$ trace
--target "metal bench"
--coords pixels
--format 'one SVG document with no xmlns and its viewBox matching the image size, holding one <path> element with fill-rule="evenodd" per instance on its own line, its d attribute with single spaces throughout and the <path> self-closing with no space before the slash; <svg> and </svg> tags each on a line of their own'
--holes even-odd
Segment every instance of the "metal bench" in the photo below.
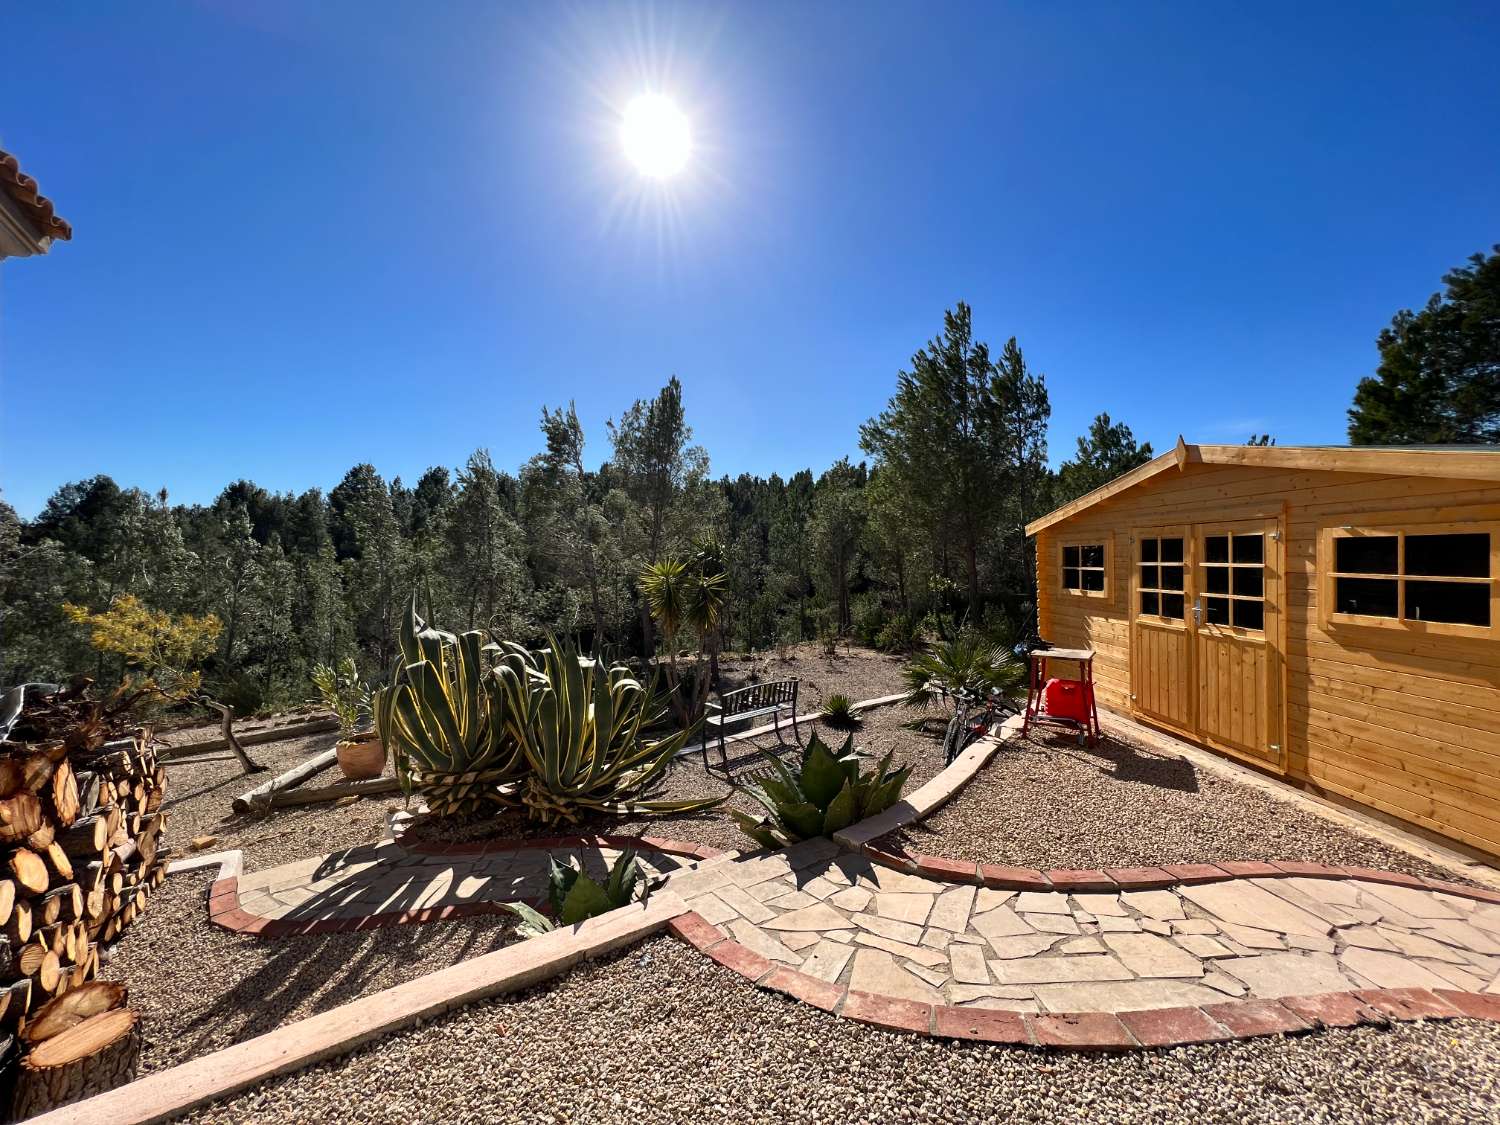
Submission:
<svg viewBox="0 0 1500 1125">
<path fill-rule="evenodd" d="M 780 737 L 780 715 L 789 710 L 795 739 L 801 745 L 800 729 L 797 724 L 798 679 L 788 679 L 758 684 L 720 694 L 718 702 L 708 704 L 709 712 L 704 719 L 701 751 L 705 770 L 709 769 L 708 747 L 711 726 L 717 733 L 721 757 L 721 768 L 728 774 L 728 762 L 724 728 L 735 721 L 768 715 L 772 715 L 776 736 Z"/>
</svg>

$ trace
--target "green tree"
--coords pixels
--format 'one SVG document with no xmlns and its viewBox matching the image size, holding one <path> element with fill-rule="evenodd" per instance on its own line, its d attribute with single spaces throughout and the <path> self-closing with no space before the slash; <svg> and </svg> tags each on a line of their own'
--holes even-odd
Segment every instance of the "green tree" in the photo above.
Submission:
<svg viewBox="0 0 1500 1125">
<path fill-rule="evenodd" d="M 1056 503 L 1061 504 L 1086 494 L 1152 459 L 1153 453 L 1150 443 L 1137 444 L 1129 426 L 1123 423 L 1112 423 L 1108 413 L 1100 413 L 1091 423 L 1088 434 L 1077 439 L 1077 451 L 1075 457 L 1061 464 L 1058 475 Z"/>
<path fill-rule="evenodd" d="M 1433 294 L 1422 311 L 1400 310 L 1376 340 L 1381 358 L 1375 375 L 1360 380 L 1349 413 L 1349 437 L 1352 444 L 1463 444 L 1500 442 L 1500 246 L 1488 258 L 1480 252 L 1442 278 L 1446 291 Z"/>
<path fill-rule="evenodd" d="M 867 514 L 864 492 L 864 467 L 854 468 L 845 457 L 829 469 L 820 480 L 814 500 L 809 532 L 822 566 L 837 633 L 848 634 L 852 624 L 850 609 L 850 580 L 865 529 Z"/>
</svg>

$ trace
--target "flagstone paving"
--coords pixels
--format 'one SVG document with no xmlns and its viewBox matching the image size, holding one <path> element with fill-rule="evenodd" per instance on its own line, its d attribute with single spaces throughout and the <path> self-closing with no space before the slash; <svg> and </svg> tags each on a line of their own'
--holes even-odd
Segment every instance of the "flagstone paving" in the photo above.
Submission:
<svg viewBox="0 0 1500 1125">
<path fill-rule="evenodd" d="M 1500 906 L 1432 890 L 1392 886 L 1355 878 L 1260 877 L 1121 893 L 1016 892 L 953 884 L 896 871 L 820 839 L 751 863 L 714 862 L 669 877 L 666 883 L 696 911 L 728 920 L 730 932 L 757 952 L 792 930 L 818 940 L 800 951 L 780 945 L 773 959 L 830 984 L 920 1003 L 1016 1012 L 1122 1012 L 1386 988 L 1456 989 L 1500 996 Z M 725 919 L 734 902 L 756 903 L 757 917 Z"/>
</svg>

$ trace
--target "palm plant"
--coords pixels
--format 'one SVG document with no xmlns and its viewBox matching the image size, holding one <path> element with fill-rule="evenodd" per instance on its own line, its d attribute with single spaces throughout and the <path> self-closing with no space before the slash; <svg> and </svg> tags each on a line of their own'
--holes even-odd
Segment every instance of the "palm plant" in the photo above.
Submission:
<svg viewBox="0 0 1500 1125">
<path fill-rule="evenodd" d="M 953 639 L 934 644 L 912 658 L 902 672 L 908 690 L 903 703 L 915 707 L 928 706 L 939 700 L 964 695 L 977 699 L 993 692 L 1008 696 L 1017 693 L 1025 684 L 1026 671 L 1006 646 L 993 644 L 972 633 L 964 633 Z"/>
<path fill-rule="evenodd" d="M 665 717 L 665 709 L 657 703 L 653 685 L 643 685 L 624 664 L 610 666 L 582 655 L 577 648 L 549 637 L 549 647 L 535 654 L 516 644 L 506 644 L 494 672 L 495 685 L 505 700 L 496 713 L 502 717 L 505 737 L 516 746 L 525 766 L 515 796 L 532 817 L 547 823 L 576 822 L 587 812 L 636 814 L 692 812 L 719 804 L 723 798 L 648 799 L 693 731 L 690 726 L 658 740 L 645 735 Z"/>
<path fill-rule="evenodd" d="M 899 800 L 911 767 L 890 770 L 892 753 L 888 752 L 873 771 L 863 771 L 861 756 L 853 750 L 853 734 L 849 735 L 836 755 L 815 733 L 804 750 L 801 768 L 795 773 L 775 755 L 765 755 L 773 770 L 757 776 L 742 789 L 767 810 L 768 816 L 755 816 L 731 807 L 730 813 L 745 833 L 768 848 L 780 848 L 799 841 L 833 833 L 886 809 Z"/>
<path fill-rule="evenodd" d="M 819 718 L 827 725 L 836 729 L 850 730 L 859 725 L 861 717 L 853 702 L 847 695 L 840 693 L 829 694 L 825 700 Z"/>
<path fill-rule="evenodd" d="M 485 656 L 499 651 L 477 630 L 456 635 L 431 627 L 418 616 L 414 596 L 399 635 L 401 657 L 388 686 L 374 693 L 373 712 L 380 737 L 392 754 L 404 792 L 421 790 L 431 812 L 439 816 L 480 813 L 512 802 L 511 789 L 527 772 L 527 762 L 503 718 L 508 697 L 485 667 Z"/>
<path fill-rule="evenodd" d="M 663 560 L 647 565 L 639 580 L 639 587 L 651 614 L 660 628 L 668 649 L 667 673 L 673 706 L 682 725 L 687 726 L 701 716 L 710 681 L 701 674 L 704 652 L 708 640 L 716 631 L 728 591 L 727 577 L 722 569 L 709 564 L 710 554 L 701 550 L 691 561 Z M 690 697 L 681 699 L 681 678 L 677 660 L 677 635 L 682 628 L 689 629 L 697 642 Z"/>
<path fill-rule="evenodd" d="M 552 931 L 560 925 L 572 925 L 629 904 L 633 899 L 641 876 L 635 850 L 627 849 L 618 856 L 602 885 L 571 864 L 560 863 L 549 854 L 549 884 L 548 895 L 551 917 L 543 915 L 527 903 L 513 902 L 500 904 L 520 919 L 519 930 L 524 937 L 531 937 Z"/>
</svg>

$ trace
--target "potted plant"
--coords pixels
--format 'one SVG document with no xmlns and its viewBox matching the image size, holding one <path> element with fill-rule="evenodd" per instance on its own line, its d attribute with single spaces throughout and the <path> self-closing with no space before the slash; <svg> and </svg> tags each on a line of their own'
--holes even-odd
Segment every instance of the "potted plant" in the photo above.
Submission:
<svg viewBox="0 0 1500 1125">
<path fill-rule="evenodd" d="M 345 657 L 336 668 L 320 664 L 315 666 L 311 677 L 325 705 L 334 711 L 339 724 L 339 739 L 335 747 L 338 764 L 348 780 L 364 780 L 379 777 L 384 771 L 386 752 L 378 732 L 366 726 L 371 712 L 369 687 L 359 678 L 354 658 Z"/>
</svg>

